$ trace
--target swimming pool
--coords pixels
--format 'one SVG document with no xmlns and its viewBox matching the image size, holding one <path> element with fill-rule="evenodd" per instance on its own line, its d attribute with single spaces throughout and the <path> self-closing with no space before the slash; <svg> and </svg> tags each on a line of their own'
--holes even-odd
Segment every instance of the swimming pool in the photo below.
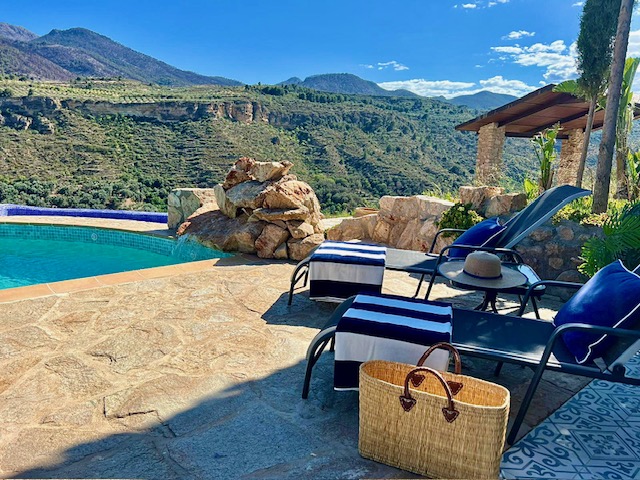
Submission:
<svg viewBox="0 0 640 480">
<path fill-rule="evenodd" d="M 148 268 L 182 263 L 192 261 L 227 257 L 231 255 L 186 240 L 176 241 L 172 239 L 115 230 L 85 227 L 20 224 L 0 224 L 0 290 L 4 289 Z"/>
</svg>

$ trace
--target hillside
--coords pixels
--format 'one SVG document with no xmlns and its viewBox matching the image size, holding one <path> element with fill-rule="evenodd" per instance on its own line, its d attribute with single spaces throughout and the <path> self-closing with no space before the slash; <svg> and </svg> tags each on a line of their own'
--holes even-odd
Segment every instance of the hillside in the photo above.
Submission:
<svg viewBox="0 0 640 480">
<path fill-rule="evenodd" d="M 38 37 L 38 35 L 22 27 L 18 26 L 11 25 L 6 23 L 0 22 L 0 38 L 11 41 L 17 41 L 26 42 L 34 39 Z"/>
<path fill-rule="evenodd" d="M 151 57 L 135 51 L 104 36 L 83 28 L 74 28 L 66 30 L 52 30 L 49 34 L 39 37 L 26 29 L 6 24 L 0 24 L 0 73 L 31 77 L 41 80 L 64 81 L 77 77 L 121 77 L 148 83 L 175 86 L 202 85 L 215 85 L 238 86 L 240 82 L 222 77 L 212 77 L 178 69 Z"/>
<path fill-rule="evenodd" d="M 500 94 L 488 91 L 482 91 L 475 94 L 469 95 L 461 95 L 448 100 L 447 101 L 455 105 L 466 106 L 470 108 L 482 111 L 490 111 L 518 99 L 514 95 Z"/>
<path fill-rule="evenodd" d="M 233 161 L 244 155 L 263 160 L 289 160 L 295 163 L 294 172 L 314 187 L 326 213 L 340 212 L 362 205 L 372 205 L 384 194 L 412 195 L 426 191 L 449 191 L 471 181 L 475 164 L 476 136 L 455 131 L 454 126 L 476 115 L 472 110 L 424 98 L 375 97 L 324 93 L 297 86 L 215 87 L 166 88 L 133 82 L 88 80 L 63 84 L 41 83 L 0 79 L 0 90 L 9 89 L 14 97 L 0 99 L 0 201 L 40 205 L 164 209 L 169 190 L 179 186 L 210 187 L 221 180 Z M 528 142 L 508 140 L 505 153 L 506 177 L 516 184 L 534 164 Z"/>
<path fill-rule="evenodd" d="M 416 94 L 405 90 L 400 90 L 390 91 L 382 88 L 374 82 L 365 80 L 353 74 L 341 73 L 339 74 L 321 74 L 307 77 L 304 81 L 295 76 L 279 84 L 280 85 L 298 85 L 303 87 L 320 91 L 335 93 L 346 94 L 382 96 L 393 96 L 420 97 Z"/>
</svg>

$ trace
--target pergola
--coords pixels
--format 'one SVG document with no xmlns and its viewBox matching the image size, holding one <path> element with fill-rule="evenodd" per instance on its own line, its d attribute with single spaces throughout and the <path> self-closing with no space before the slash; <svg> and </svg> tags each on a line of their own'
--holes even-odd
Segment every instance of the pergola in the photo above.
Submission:
<svg viewBox="0 0 640 480">
<path fill-rule="evenodd" d="M 575 183 L 588 115 L 589 103 L 570 94 L 553 92 L 554 84 L 550 84 L 526 95 L 517 100 L 454 127 L 460 131 L 474 131 L 479 134 L 475 178 L 477 183 L 483 185 L 497 185 L 502 171 L 503 146 L 505 137 L 531 138 L 536 134 L 558 123 L 562 126 L 557 138 L 562 140 L 561 150 L 556 178 L 557 184 L 571 184 Z M 593 128 L 598 129 L 602 127 L 604 120 L 604 109 L 595 113 Z M 640 116 L 640 109 L 636 107 L 635 117 Z"/>
</svg>

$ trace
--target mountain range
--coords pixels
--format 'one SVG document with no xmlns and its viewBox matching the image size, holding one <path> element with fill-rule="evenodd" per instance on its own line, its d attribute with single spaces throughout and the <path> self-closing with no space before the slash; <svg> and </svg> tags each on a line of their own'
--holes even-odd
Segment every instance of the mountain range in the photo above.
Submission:
<svg viewBox="0 0 640 480">
<path fill-rule="evenodd" d="M 78 77 L 115 78 L 118 77 L 166 86 L 218 85 L 227 86 L 241 86 L 242 82 L 219 76 L 207 76 L 179 69 L 120 44 L 107 37 L 83 28 L 74 28 L 66 30 L 53 30 L 44 36 L 40 36 L 22 27 L 0 22 L 0 74 L 22 76 L 38 80 L 69 81 Z M 405 90 L 388 91 L 375 83 L 347 73 L 331 73 L 309 76 L 303 80 L 295 76 L 278 85 L 294 85 L 330 93 L 417 98 L 418 94 Z M 512 96 L 483 91 L 473 95 L 465 95 L 446 100 L 443 96 L 435 99 L 458 105 L 464 105 L 477 110 L 490 110 L 516 99 Z"/>
<path fill-rule="evenodd" d="M 39 36 L 21 27 L 0 23 L 0 73 L 31 77 L 41 80 L 67 81 L 77 77 L 121 77 L 144 82 L 170 86 L 211 85 L 238 86 L 241 82 L 217 76 L 206 76 L 179 69 L 122 45 L 102 35 L 83 28 L 74 28 L 66 30 L 54 30 L 43 36 Z"/>
</svg>

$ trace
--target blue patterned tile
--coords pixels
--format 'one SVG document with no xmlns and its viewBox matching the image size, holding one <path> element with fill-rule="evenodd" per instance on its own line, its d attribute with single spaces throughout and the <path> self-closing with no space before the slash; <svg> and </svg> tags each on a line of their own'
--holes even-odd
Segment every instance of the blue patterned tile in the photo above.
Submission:
<svg viewBox="0 0 640 480">
<path fill-rule="evenodd" d="M 506 452 L 503 456 L 501 471 L 505 478 L 618 479 L 640 479 L 640 387 L 617 384 L 598 380 L 591 383 Z M 629 375 L 640 376 L 640 355 L 636 355 L 627 365 Z"/>
</svg>

